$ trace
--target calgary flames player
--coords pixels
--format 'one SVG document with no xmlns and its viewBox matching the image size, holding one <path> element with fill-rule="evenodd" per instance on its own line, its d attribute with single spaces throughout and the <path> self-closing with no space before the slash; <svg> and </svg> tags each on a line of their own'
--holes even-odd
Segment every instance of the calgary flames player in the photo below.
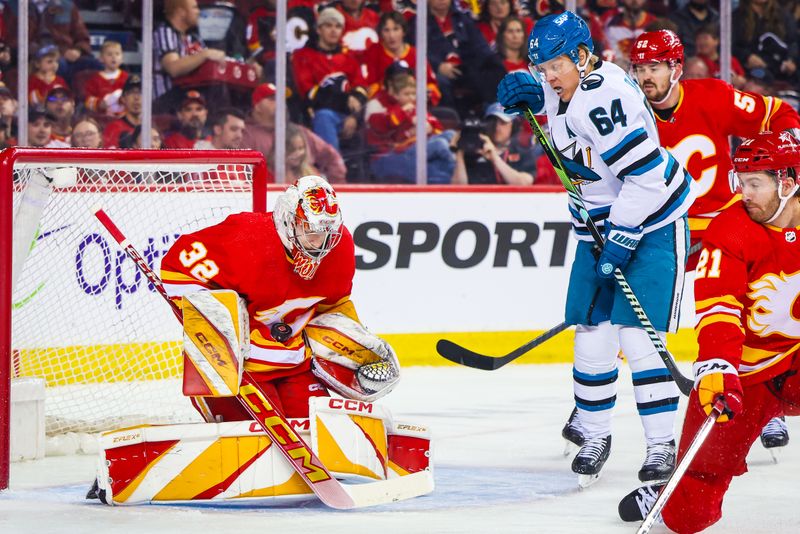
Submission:
<svg viewBox="0 0 800 534">
<path fill-rule="evenodd" d="M 180 297 L 192 292 L 209 289 L 232 289 L 245 299 L 250 326 L 250 349 L 244 366 L 288 417 L 308 417 L 308 398 L 328 395 L 327 386 L 332 386 L 347 398 L 367 397 L 366 393 L 340 383 L 328 368 L 312 364 L 312 353 L 303 332 L 316 316 L 329 314 L 359 331 L 358 318 L 350 297 L 355 269 L 354 245 L 350 233 L 344 225 L 335 192 L 325 180 L 317 176 L 304 176 L 278 198 L 273 213 L 243 213 L 232 215 L 221 223 L 180 237 L 163 258 L 161 270 L 164 286 L 171 297 Z M 207 421 L 245 420 L 251 418 L 235 399 L 220 397 L 192 397 L 192 402 Z M 392 387 L 399 375 L 396 357 L 386 342 L 377 342 L 379 360 L 386 361 L 389 372 L 385 386 Z"/>
<path fill-rule="evenodd" d="M 335 191 L 322 177 L 304 176 L 277 198 L 273 213 L 234 213 L 220 223 L 179 237 L 162 260 L 161 271 L 165 291 L 181 305 L 184 336 L 184 391 L 207 423 L 134 427 L 104 434 L 96 483 L 86 498 L 99 498 L 110 505 L 160 501 L 214 501 L 307 496 L 311 491 L 289 462 L 278 454 L 242 405 L 241 367 L 249 374 L 246 386 L 259 385 L 274 408 L 290 421 L 320 459 L 338 477 L 382 482 L 428 469 L 429 434 L 423 426 L 395 423 L 386 408 L 371 403 L 389 392 L 399 380 L 399 363 L 390 345 L 361 326 L 350 298 L 355 267 L 354 243 L 343 223 Z M 330 388 L 345 399 L 327 399 Z M 432 476 L 425 479 L 424 492 L 432 488 Z"/>
<path fill-rule="evenodd" d="M 788 130 L 796 136 L 800 134 L 800 117 L 792 107 L 779 99 L 738 91 L 729 84 L 717 79 L 696 79 L 680 81 L 684 57 L 683 46 L 678 36 L 669 30 L 642 33 L 634 43 L 630 58 L 633 72 L 654 111 L 661 142 L 688 171 L 699 185 L 697 198 L 689 210 L 689 223 L 692 247 L 687 263 L 687 272 L 695 270 L 699 256 L 700 244 L 705 230 L 713 217 L 738 200 L 729 185 L 728 174 L 732 167 L 729 136 L 752 137 L 765 130 L 777 132 Z M 788 430 L 781 414 L 763 428 L 761 443 L 768 449 L 785 446 L 789 439 Z"/>
<path fill-rule="evenodd" d="M 743 142 L 734 156 L 735 179 L 740 186 L 741 200 L 713 219 L 704 235 L 695 284 L 699 354 L 694 366 L 695 389 L 690 396 L 679 449 L 679 460 L 717 400 L 721 398 L 726 407 L 663 510 L 662 517 L 666 526 L 678 533 L 691 533 L 703 530 L 720 519 L 723 498 L 733 477 L 746 473 L 746 456 L 764 423 L 777 414 L 800 415 L 800 325 L 795 308 L 800 289 L 800 142 L 789 133 L 764 132 Z M 626 521 L 641 520 L 653 505 L 661 486 L 643 486 L 625 497 L 618 506 L 621 518 Z"/>
</svg>

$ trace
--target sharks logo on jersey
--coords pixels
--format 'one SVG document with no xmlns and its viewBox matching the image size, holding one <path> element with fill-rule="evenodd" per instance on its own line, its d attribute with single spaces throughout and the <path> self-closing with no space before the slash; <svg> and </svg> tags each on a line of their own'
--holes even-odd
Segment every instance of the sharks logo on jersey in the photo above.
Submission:
<svg viewBox="0 0 800 534">
<path fill-rule="evenodd" d="M 597 224 L 602 225 L 605 218 L 610 217 L 616 224 L 633 227 L 643 226 L 646 233 L 662 227 L 683 216 L 694 198 L 691 179 L 672 156 L 660 146 L 655 120 L 639 88 L 622 69 L 610 63 L 599 62 L 578 88 L 568 103 L 561 102 L 560 97 L 548 84 L 544 84 L 545 106 L 553 144 L 561 154 L 564 167 L 579 178 L 572 181 L 580 188 L 584 203 Z M 590 239 L 588 230 L 573 212 L 573 224 L 578 238 Z"/>
</svg>

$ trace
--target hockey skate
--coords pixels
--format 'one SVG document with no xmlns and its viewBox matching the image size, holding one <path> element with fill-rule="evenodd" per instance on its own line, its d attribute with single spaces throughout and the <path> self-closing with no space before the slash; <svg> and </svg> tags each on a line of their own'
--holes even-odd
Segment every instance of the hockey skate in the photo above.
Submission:
<svg viewBox="0 0 800 534">
<path fill-rule="evenodd" d="M 578 483 L 580 488 L 586 488 L 593 484 L 599 479 L 602 467 L 610 455 L 611 436 L 587 439 L 576 455 L 572 463 L 572 471 L 578 474 Z"/>
<path fill-rule="evenodd" d="M 627 495 L 619 502 L 618 511 L 620 518 L 624 521 L 643 521 L 649 512 L 653 507 L 660 492 L 665 484 L 658 484 L 656 485 L 646 485 L 636 489 Z"/>
<path fill-rule="evenodd" d="M 562 430 L 561 434 L 565 441 L 565 445 L 563 454 L 566 458 L 577 447 L 581 447 L 584 443 L 583 429 L 578 418 L 577 408 L 573 408 L 573 410 Z"/>
<path fill-rule="evenodd" d="M 785 416 L 772 418 L 763 428 L 760 437 L 763 447 L 767 449 L 771 456 L 774 463 L 778 463 L 778 452 L 789 443 L 789 437 L 788 428 L 785 422 Z"/>
<path fill-rule="evenodd" d="M 641 468 L 638 473 L 639 480 L 643 482 L 657 482 L 667 480 L 675 468 L 676 457 L 675 440 L 669 442 L 656 444 L 647 446 L 646 458 Z"/>
</svg>

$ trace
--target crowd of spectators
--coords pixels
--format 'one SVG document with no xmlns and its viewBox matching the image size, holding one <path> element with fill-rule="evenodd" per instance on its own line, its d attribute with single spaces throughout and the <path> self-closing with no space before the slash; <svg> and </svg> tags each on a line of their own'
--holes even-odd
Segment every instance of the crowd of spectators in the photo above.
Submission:
<svg viewBox="0 0 800 534">
<path fill-rule="evenodd" d="M 284 139 L 287 179 L 310 173 L 323 175 L 332 182 L 415 183 L 417 127 L 416 77 L 416 3 L 412 0 L 288 0 L 289 20 L 287 105 L 288 125 Z M 528 68 L 527 36 L 538 17 L 564 9 L 556 0 L 429 0 L 427 18 L 427 117 L 425 125 L 429 184 L 528 184 L 559 183 L 523 119 L 506 116 L 495 102 L 496 85 L 505 73 Z M 275 162 L 275 37 L 276 1 L 158 0 L 153 37 L 153 148 L 208 149 L 251 148 L 262 152 L 272 168 Z M 134 0 L 29 0 L 28 121 L 19 122 L 16 116 L 16 31 L 19 0 L 0 1 L 0 146 L 14 146 L 20 124 L 26 124 L 29 146 L 42 147 L 136 148 L 141 146 L 142 80 L 139 64 L 126 65 L 124 44 L 111 37 L 94 41 L 80 13 L 124 13 L 126 26 L 134 20 L 142 2 Z M 577 0 L 577 12 L 589 22 L 597 56 L 626 68 L 631 44 L 641 32 L 665 27 L 678 33 L 686 49 L 684 78 L 720 77 L 720 38 L 718 0 Z M 738 88 L 765 94 L 780 94 L 796 104 L 800 82 L 798 40 L 800 1 L 734 0 L 731 83 Z M 208 63 L 222 70 L 232 65 L 248 74 L 250 83 L 235 86 L 198 78 L 197 73 Z M 227 9 L 230 15 L 224 36 L 202 39 L 201 11 L 205 9 Z"/>
</svg>

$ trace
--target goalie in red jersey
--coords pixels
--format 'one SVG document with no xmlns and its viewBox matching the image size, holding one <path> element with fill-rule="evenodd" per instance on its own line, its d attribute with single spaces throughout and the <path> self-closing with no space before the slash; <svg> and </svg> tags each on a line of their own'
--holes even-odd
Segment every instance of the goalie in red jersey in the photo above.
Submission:
<svg viewBox="0 0 800 534">
<path fill-rule="evenodd" d="M 717 400 L 721 399 L 726 407 L 661 512 L 665 525 L 679 534 L 702 531 L 720 519 L 723 498 L 733 477 L 746 473 L 746 456 L 764 424 L 777 414 L 800 415 L 800 325 L 795 308 L 800 289 L 800 141 L 789 133 L 764 132 L 743 142 L 734 156 L 735 181 L 739 186 L 741 200 L 714 219 L 704 235 L 695 284 L 699 354 L 694 366 L 695 389 L 690 396 L 679 450 L 680 459 Z M 619 511 L 623 520 L 641 520 L 653 505 L 660 486 L 645 486 L 634 491 L 621 501 Z"/>
<path fill-rule="evenodd" d="M 351 235 L 344 225 L 335 192 L 325 180 L 317 176 L 304 176 L 277 199 L 273 213 L 236 213 L 218 224 L 180 237 L 162 260 L 161 273 L 165 288 L 172 299 L 203 290 L 233 289 L 244 301 L 250 331 L 248 353 L 243 365 L 287 417 L 308 417 L 309 397 L 328 395 L 329 387 L 346 398 L 371 401 L 389 392 L 399 378 L 399 365 L 391 346 L 361 326 L 350 298 L 355 267 L 354 246 Z M 208 422 L 246 420 L 250 418 L 234 397 L 193 396 L 192 403 Z"/>
</svg>

